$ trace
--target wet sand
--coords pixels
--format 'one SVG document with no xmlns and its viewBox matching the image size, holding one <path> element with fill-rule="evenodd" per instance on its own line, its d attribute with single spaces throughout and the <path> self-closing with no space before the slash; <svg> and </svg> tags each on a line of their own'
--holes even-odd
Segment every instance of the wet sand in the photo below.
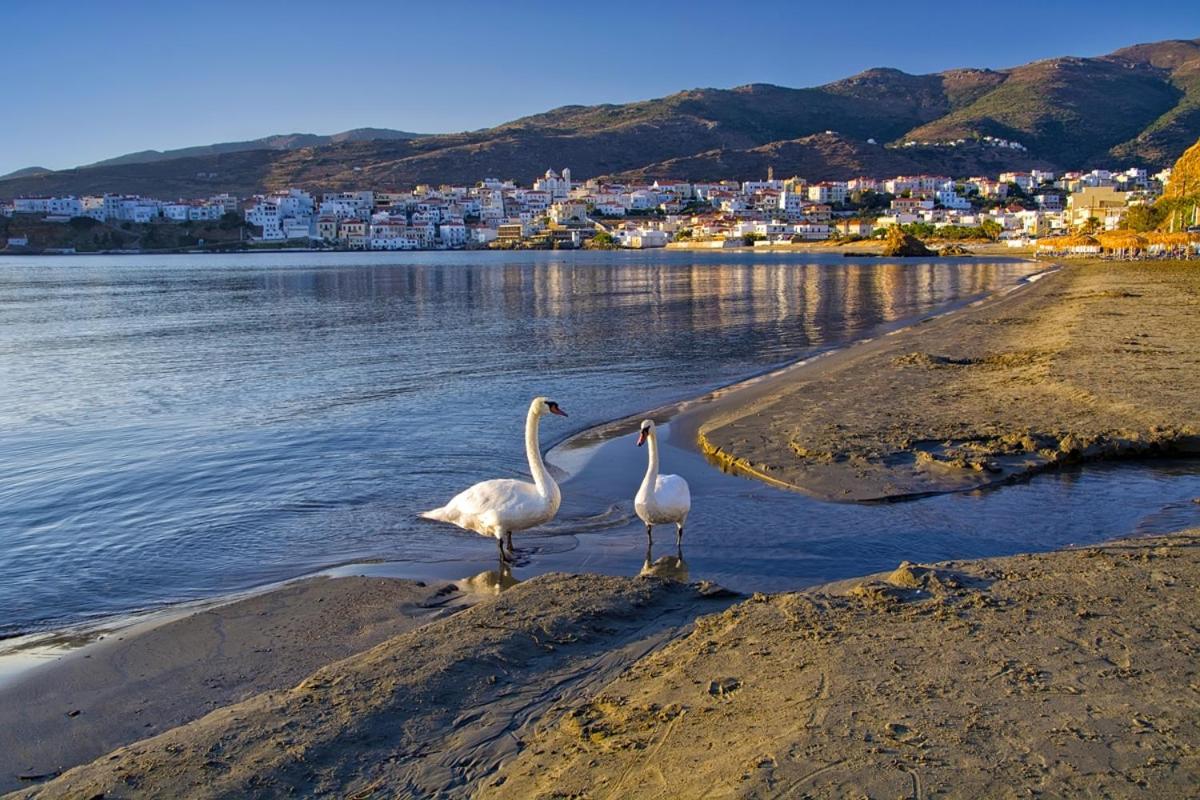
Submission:
<svg viewBox="0 0 1200 800">
<path fill-rule="evenodd" d="M 259 595 L 193 613 L 171 622 L 120 629 L 27 672 L 0 690 L 0 791 L 10 790 L 103 755 L 116 748 L 175 727 L 221 707 L 266 691 L 288 688 L 322 666 L 360 651 L 449 612 L 458 593 L 444 590 L 445 584 L 358 577 L 298 581 Z"/>
<path fill-rule="evenodd" d="M 1056 465 L 1103 458 L 1139 457 L 1160 453 L 1200 453 L 1200 324 L 1200 267 L 1186 262 L 1096 263 L 1072 264 L 1016 291 L 794 368 L 698 410 L 693 425 L 702 449 L 721 466 L 826 499 L 855 501 L 889 499 L 973 488 L 1013 480 Z"/>
<path fill-rule="evenodd" d="M 653 650 L 685 632 L 696 617 L 726 608 L 735 599 L 721 590 L 656 579 L 549 574 L 516 585 L 497 596 L 482 592 L 480 602 L 452 615 L 394 637 L 362 653 L 324 666 L 289 688 L 262 693 L 213 711 L 197 720 L 117 750 L 48 783 L 15 794 L 20 797 L 270 797 L 290 795 L 353 796 L 464 797 L 519 751 L 523 741 L 544 718 L 553 718 Z"/>
</svg>

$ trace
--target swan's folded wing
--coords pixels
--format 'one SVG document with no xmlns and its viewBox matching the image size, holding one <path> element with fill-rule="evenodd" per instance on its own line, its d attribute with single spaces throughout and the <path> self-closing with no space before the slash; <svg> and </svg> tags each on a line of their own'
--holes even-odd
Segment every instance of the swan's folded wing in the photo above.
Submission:
<svg viewBox="0 0 1200 800">
<path fill-rule="evenodd" d="M 428 517 L 445 521 L 488 535 L 495 535 L 508 530 L 520 530 L 544 521 L 547 511 L 546 502 L 537 491 L 535 484 L 512 479 L 493 479 L 473 485 L 450 500 L 444 508 L 425 513 Z"/>
<path fill-rule="evenodd" d="M 657 505 L 665 510 L 669 510 L 673 512 L 687 512 L 690 508 L 690 492 L 687 482 L 680 475 L 659 475 L 656 482 L 655 491 L 655 498 Z"/>
</svg>

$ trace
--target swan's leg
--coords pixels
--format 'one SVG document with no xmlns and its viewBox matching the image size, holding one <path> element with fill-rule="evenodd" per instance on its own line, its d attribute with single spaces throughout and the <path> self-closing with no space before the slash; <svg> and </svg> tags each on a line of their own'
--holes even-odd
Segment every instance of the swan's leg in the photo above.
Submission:
<svg viewBox="0 0 1200 800">
<path fill-rule="evenodd" d="M 648 541 L 648 548 L 652 546 L 652 525 L 648 523 L 646 525 L 646 530 Z"/>
<path fill-rule="evenodd" d="M 681 547 L 681 545 L 683 534 L 683 524 L 679 523 L 677 526 L 677 548 Z"/>
<path fill-rule="evenodd" d="M 502 536 L 497 538 L 502 565 L 503 564 L 508 562 L 508 555 L 504 548 L 504 540 Z"/>
<path fill-rule="evenodd" d="M 505 538 L 507 543 L 508 550 L 510 554 L 515 556 L 515 550 L 513 544 L 511 531 L 507 531 L 505 534 Z"/>
</svg>

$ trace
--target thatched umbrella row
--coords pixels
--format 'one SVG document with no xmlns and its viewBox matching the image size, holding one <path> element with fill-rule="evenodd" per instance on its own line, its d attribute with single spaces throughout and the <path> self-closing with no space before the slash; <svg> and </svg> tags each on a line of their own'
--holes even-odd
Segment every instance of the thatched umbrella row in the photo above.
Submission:
<svg viewBox="0 0 1200 800">
<path fill-rule="evenodd" d="M 1124 257 L 1134 257 L 1141 254 L 1154 255 L 1174 255 L 1187 256 L 1194 253 L 1196 244 L 1200 244 L 1200 233 L 1137 233 L 1125 230 L 1099 232 L 1093 236 L 1079 234 L 1041 239 L 1036 246 L 1039 253 L 1062 255 L 1087 255 L 1108 254 Z"/>
</svg>

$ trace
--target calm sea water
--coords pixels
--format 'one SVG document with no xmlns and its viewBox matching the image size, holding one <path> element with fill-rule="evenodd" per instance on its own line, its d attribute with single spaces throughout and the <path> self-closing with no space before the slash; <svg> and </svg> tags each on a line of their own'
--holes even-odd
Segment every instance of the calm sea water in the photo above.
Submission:
<svg viewBox="0 0 1200 800">
<path fill-rule="evenodd" d="M 393 574 L 460 576 L 488 568 L 497 550 L 489 540 L 415 518 L 478 479 L 523 475 L 522 424 L 530 396 L 551 395 L 572 415 L 545 420 L 541 437 L 547 446 L 598 423 L 688 396 L 1011 285 L 1034 269 L 1017 261 L 892 264 L 815 256 L 660 253 L 437 253 L 0 259 L 0 636 L 239 589 L 345 563 L 374 561 Z M 665 466 L 688 476 L 696 498 L 685 556 L 693 573 L 742 587 L 788 588 L 893 565 L 896 560 L 1010 552 L 1129 532 L 1197 524 L 1186 501 L 1200 492 L 1196 468 L 1185 463 L 1061 473 L 1000 491 L 879 506 L 829 505 L 718 473 L 685 447 L 672 446 Z M 554 527 L 525 537 L 528 558 L 518 577 L 552 569 L 639 570 L 645 539 L 630 509 L 645 453 L 618 439 L 599 446 L 563 488 L 567 501 Z"/>
</svg>

